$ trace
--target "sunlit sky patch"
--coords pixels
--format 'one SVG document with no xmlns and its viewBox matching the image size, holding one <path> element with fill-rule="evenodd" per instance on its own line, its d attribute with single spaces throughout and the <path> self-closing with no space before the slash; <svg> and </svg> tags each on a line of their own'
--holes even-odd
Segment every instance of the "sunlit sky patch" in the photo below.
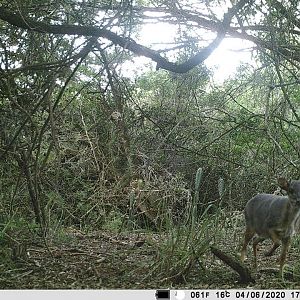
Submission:
<svg viewBox="0 0 300 300">
<path fill-rule="evenodd" d="M 256 61 L 252 58 L 251 53 L 254 44 L 248 41 L 231 38 L 225 38 L 219 46 L 204 63 L 208 67 L 214 72 L 213 79 L 216 83 L 221 83 L 235 73 L 238 66 L 242 64 L 248 64 L 256 67 Z M 177 30 L 175 26 L 162 23 L 150 24 L 143 25 L 139 34 L 138 42 L 153 49 L 157 49 L 172 48 L 174 45 L 174 40 Z M 154 64 L 149 59 L 141 57 L 136 57 L 131 61 L 122 65 L 122 73 L 126 76 L 133 77 L 146 71 L 150 66 L 154 67 Z M 212 40 L 215 35 L 208 32 L 207 37 L 207 45 Z"/>
</svg>

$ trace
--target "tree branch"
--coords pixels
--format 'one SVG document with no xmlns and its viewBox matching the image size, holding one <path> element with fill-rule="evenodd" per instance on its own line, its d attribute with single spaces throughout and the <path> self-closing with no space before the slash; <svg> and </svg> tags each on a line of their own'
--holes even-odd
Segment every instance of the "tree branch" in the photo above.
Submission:
<svg viewBox="0 0 300 300">
<path fill-rule="evenodd" d="M 231 20 L 234 15 L 241 7 L 249 1 L 244 0 L 240 0 L 236 5 L 229 9 L 227 13 L 224 16 L 223 26 L 217 29 L 217 36 L 208 46 L 204 48 L 194 56 L 189 59 L 184 63 L 178 64 L 168 61 L 167 59 L 160 55 L 160 53 L 142 45 L 129 38 L 122 37 L 109 30 L 92 26 L 68 25 L 69 24 L 57 25 L 52 25 L 37 21 L 22 15 L 20 12 L 14 13 L 0 6 L 0 19 L 20 28 L 33 31 L 44 33 L 76 35 L 99 37 L 104 38 L 123 48 L 128 50 L 137 55 L 147 57 L 157 63 L 157 69 L 161 68 L 176 73 L 185 73 L 201 63 L 210 56 L 210 55 L 218 46 L 225 36 L 226 30 L 229 25 Z"/>
</svg>

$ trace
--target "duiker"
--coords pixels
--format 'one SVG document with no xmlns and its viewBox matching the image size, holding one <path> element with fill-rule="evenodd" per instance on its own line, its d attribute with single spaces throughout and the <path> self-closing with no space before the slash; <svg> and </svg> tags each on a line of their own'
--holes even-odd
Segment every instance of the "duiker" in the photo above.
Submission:
<svg viewBox="0 0 300 300">
<path fill-rule="evenodd" d="M 279 261 L 280 263 L 280 273 L 281 275 L 292 236 L 299 225 L 300 207 L 300 180 L 293 180 L 289 181 L 284 178 L 279 178 L 278 183 L 279 187 L 287 192 L 287 196 L 280 196 L 272 194 L 259 194 L 249 200 L 245 208 L 245 213 L 246 227 L 244 243 L 241 252 L 241 260 L 244 261 L 248 243 L 255 234 L 258 236 L 253 240 L 254 263 L 255 269 L 257 265 L 257 247 L 258 243 L 268 238 L 271 238 L 273 242 L 273 246 L 266 254 L 266 256 L 271 256 L 280 245 L 280 240 L 282 244 L 282 249 Z"/>
</svg>

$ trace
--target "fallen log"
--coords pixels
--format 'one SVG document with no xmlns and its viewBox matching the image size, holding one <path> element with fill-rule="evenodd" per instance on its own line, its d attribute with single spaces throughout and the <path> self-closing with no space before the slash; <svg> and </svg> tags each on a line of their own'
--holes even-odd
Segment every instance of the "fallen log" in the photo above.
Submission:
<svg viewBox="0 0 300 300">
<path fill-rule="evenodd" d="M 249 269 L 241 262 L 225 253 L 219 249 L 216 248 L 212 246 L 210 248 L 212 253 L 239 274 L 241 283 L 246 284 L 251 282 L 254 283 L 255 281 L 253 277 L 252 277 Z"/>
</svg>

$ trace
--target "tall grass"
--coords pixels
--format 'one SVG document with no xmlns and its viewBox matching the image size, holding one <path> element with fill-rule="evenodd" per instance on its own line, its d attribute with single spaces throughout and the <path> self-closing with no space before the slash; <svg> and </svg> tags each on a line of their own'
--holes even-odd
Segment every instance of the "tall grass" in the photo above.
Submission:
<svg viewBox="0 0 300 300">
<path fill-rule="evenodd" d="M 210 246 L 214 241 L 220 229 L 221 208 L 217 208 L 213 214 L 209 213 L 212 203 L 199 216 L 198 209 L 201 182 L 203 175 L 203 169 L 199 168 L 196 173 L 195 178 L 195 192 L 191 202 L 187 202 L 186 208 L 185 220 L 175 226 L 171 221 L 166 223 L 171 226 L 166 230 L 166 233 L 161 235 L 161 239 L 157 249 L 157 259 L 153 264 L 152 269 L 148 276 L 154 275 L 159 277 L 164 282 L 171 282 L 176 283 L 185 281 L 192 268 L 196 268 L 199 272 L 205 272 L 205 264 L 206 254 Z M 223 193 L 223 188 L 220 187 L 221 192 Z M 219 186 L 223 184 L 222 182 Z"/>
</svg>

